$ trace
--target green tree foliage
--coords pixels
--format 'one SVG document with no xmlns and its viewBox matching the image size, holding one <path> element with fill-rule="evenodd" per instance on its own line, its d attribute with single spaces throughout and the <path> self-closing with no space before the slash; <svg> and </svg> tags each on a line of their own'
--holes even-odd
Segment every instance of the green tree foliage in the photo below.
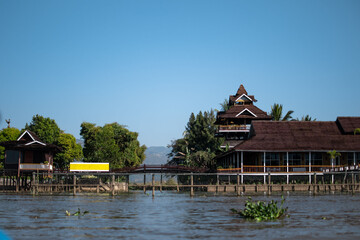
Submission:
<svg viewBox="0 0 360 240">
<path fill-rule="evenodd" d="M 69 163 L 73 161 L 74 160 L 81 160 L 83 157 L 82 149 L 81 145 L 76 143 L 76 140 L 74 136 L 70 134 L 65 133 L 61 133 L 58 139 L 57 145 L 62 148 L 62 152 L 56 154 L 54 158 L 54 161 L 58 164 L 57 168 L 58 167 L 63 169 L 69 167 Z"/>
<path fill-rule="evenodd" d="M 316 118 L 313 119 L 313 118 L 308 115 L 305 115 L 304 117 L 303 115 L 301 119 L 298 119 L 297 117 L 296 121 L 316 121 Z"/>
<path fill-rule="evenodd" d="M 220 103 L 221 109 L 221 111 L 226 111 L 230 109 L 229 100 L 230 99 L 224 99 L 223 103 Z"/>
<path fill-rule="evenodd" d="M 303 116 L 301 120 L 302 121 L 316 121 L 316 118 L 312 119 L 313 118 L 308 115 L 304 116 Z"/>
<path fill-rule="evenodd" d="M 26 124 L 25 129 L 25 130 L 29 130 L 33 132 L 44 142 L 51 144 L 56 144 L 60 135 L 61 130 L 60 129 L 55 121 L 55 120 L 48 118 L 49 117 L 46 118 L 42 116 L 37 114 L 37 115 L 33 116 L 32 121 L 30 124 Z"/>
<path fill-rule="evenodd" d="M 354 135 L 360 135 L 360 128 L 356 128 L 354 131 Z"/>
<path fill-rule="evenodd" d="M 271 112 L 269 114 L 272 118 L 273 121 L 288 121 L 292 119 L 292 116 L 291 116 L 294 111 L 290 110 L 286 113 L 284 117 L 283 116 L 283 105 L 281 104 L 274 103 L 273 107 L 272 105 L 271 108 Z"/>
<path fill-rule="evenodd" d="M 195 117 L 194 113 L 191 113 L 189 120 L 186 126 L 185 132 L 183 138 L 172 141 L 171 145 L 168 146 L 173 149 L 169 155 L 175 162 L 179 163 L 181 162 L 176 160 L 181 159 L 183 165 L 195 167 L 201 167 L 214 168 L 215 164 L 214 159 L 216 152 L 218 152 L 222 143 L 225 139 L 214 137 L 217 130 L 216 126 L 214 125 L 216 118 L 213 110 L 204 112 L 205 113 L 199 112 Z"/>
<path fill-rule="evenodd" d="M 81 125 L 80 135 L 84 138 L 84 153 L 85 161 L 92 162 L 109 162 L 112 169 L 136 166 L 140 165 L 145 159 L 145 154 L 146 146 L 144 145 L 140 146 L 138 139 L 138 133 L 130 131 L 123 126 L 117 123 L 107 124 L 102 127 L 97 126 L 93 123 L 83 122 Z"/>
<path fill-rule="evenodd" d="M 341 153 L 340 153 L 335 150 L 334 150 L 327 152 L 329 155 L 331 162 L 332 165 L 336 164 L 334 163 L 336 162 L 334 162 L 336 158 L 341 156 Z"/>
<path fill-rule="evenodd" d="M 20 135 L 20 130 L 16 128 L 4 128 L 4 129 L 0 131 L 0 142 L 11 141 L 15 141 Z M 1 163 L 4 159 L 4 152 L 5 148 L 1 146 L 0 147 L 0 157 Z"/>
</svg>

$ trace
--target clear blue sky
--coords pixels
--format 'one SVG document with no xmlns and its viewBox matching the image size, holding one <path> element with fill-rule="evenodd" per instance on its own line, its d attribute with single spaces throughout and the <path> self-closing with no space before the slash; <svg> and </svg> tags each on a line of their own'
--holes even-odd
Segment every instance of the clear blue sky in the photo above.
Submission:
<svg viewBox="0 0 360 240">
<path fill-rule="evenodd" d="M 149 146 L 166 146 L 170 141 L 181 137 L 191 112 L 197 112 L 220 107 L 219 103 L 235 92 L 241 83 L 258 99 L 257 106 L 268 112 L 273 103 L 283 103 L 285 110 L 294 110 L 294 118 L 308 114 L 320 120 L 333 121 L 339 116 L 360 116 L 360 1 L 340 0 L 265 1 L 197 0 L 165 1 L 145 0 L 117 1 L 87 0 L 56 0 L 10 1 L 0 0 L 0 110 L 2 117 L 0 128 L 6 127 L 5 119 L 11 118 L 12 126 L 22 129 L 35 113 L 55 119 L 61 129 L 79 138 L 80 124 L 85 121 L 102 125 L 106 123 L 117 122 L 128 126 L 129 130 L 138 132 L 140 143 Z"/>
</svg>

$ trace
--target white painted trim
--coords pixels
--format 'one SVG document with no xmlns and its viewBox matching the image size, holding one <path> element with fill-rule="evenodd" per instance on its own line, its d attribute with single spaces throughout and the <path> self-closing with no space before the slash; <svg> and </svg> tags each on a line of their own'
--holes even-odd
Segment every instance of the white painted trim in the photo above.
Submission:
<svg viewBox="0 0 360 240">
<path fill-rule="evenodd" d="M 251 101 L 253 101 L 250 97 L 245 94 L 243 94 L 234 101 L 236 102 L 244 96 L 250 100 Z"/>
<path fill-rule="evenodd" d="M 245 109 L 236 115 L 235 117 L 237 117 L 243 113 L 245 111 L 247 111 L 255 117 L 256 117 L 258 116 L 249 110 L 250 109 L 245 108 Z"/>
<path fill-rule="evenodd" d="M 46 146 L 46 144 L 35 140 L 35 141 L 30 142 L 24 145 L 26 146 L 36 143 L 40 144 L 41 145 Z"/>
<path fill-rule="evenodd" d="M 16 140 L 18 141 L 27 133 L 31 138 L 34 142 L 35 140 L 32 135 L 27 131 L 29 130 L 27 130 Z"/>
</svg>

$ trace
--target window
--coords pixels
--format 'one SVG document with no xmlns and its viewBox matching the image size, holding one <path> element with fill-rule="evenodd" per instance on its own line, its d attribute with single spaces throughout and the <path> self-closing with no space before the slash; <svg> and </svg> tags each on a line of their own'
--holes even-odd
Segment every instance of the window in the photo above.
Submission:
<svg viewBox="0 0 360 240">
<path fill-rule="evenodd" d="M 348 165 L 354 165 L 354 161 L 355 163 L 355 165 L 360 164 L 360 153 L 358 152 L 354 154 L 354 153 L 350 152 L 348 154 Z M 355 154 L 355 162 L 354 160 L 354 156 Z"/>
<path fill-rule="evenodd" d="M 265 162 L 266 166 L 279 166 L 280 164 L 280 157 L 279 153 L 266 153 L 266 160 Z M 264 164 L 264 154 L 261 154 L 262 158 L 262 164 Z"/>
<path fill-rule="evenodd" d="M 301 165 L 302 154 L 300 153 L 290 153 L 288 154 L 289 158 L 289 165 Z"/>
<path fill-rule="evenodd" d="M 322 153 L 311 153 L 311 165 L 323 165 Z M 305 157 L 306 165 L 310 164 L 309 163 L 309 156 L 308 152 L 307 155 L 305 152 Z"/>
</svg>

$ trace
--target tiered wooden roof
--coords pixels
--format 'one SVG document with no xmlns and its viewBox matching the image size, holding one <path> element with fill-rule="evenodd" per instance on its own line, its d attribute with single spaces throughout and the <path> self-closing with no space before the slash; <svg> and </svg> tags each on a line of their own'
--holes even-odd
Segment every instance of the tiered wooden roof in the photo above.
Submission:
<svg viewBox="0 0 360 240">
<path fill-rule="evenodd" d="M 62 149 L 61 148 L 55 145 L 42 142 L 40 138 L 34 133 L 28 130 L 27 130 L 21 134 L 19 138 L 15 141 L 11 141 L 1 142 L 0 145 L 6 147 L 6 149 L 28 150 L 32 149 L 33 150 L 42 150 L 46 151 L 50 150 L 55 151 L 59 151 Z"/>
<path fill-rule="evenodd" d="M 220 112 L 219 111 L 218 118 L 228 118 L 237 119 L 241 118 L 254 119 L 271 119 L 271 116 L 267 115 L 268 114 L 264 111 L 263 111 L 254 105 L 236 105 L 231 107 L 228 111 L 224 112 Z"/>
<path fill-rule="evenodd" d="M 255 95 L 248 95 L 248 94 L 243 85 L 241 84 L 235 95 L 230 95 L 229 97 L 229 101 L 230 105 L 233 105 L 236 101 L 239 98 L 243 96 L 244 96 L 248 97 L 251 102 L 255 102 L 257 101 L 254 96 Z"/>
<path fill-rule="evenodd" d="M 265 112 L 252 104 L 257 101 L 253 95 L 249 95 L 242 84 L 238 89 L 236 95 L 230 95 L 229 100 L 230 109 L 225 112 L 218 112 L 217 116 L 217 120 L 214 124 L 222 124 L 225 119 L 232 119 L 230 120 L 238 119 L 265 120 L 269 120 L 272 118 Z M 239 99 L 245 99 L 244 104 L 235 104 Z"/>
<path fill-rule="evenodd" d="M 331 150 L 342 151 L 360 151 L 360 135 L 349 135 L 343 134 L 341 128 L 344 127 L 347 129 L 348 123 L 345 119 L 340 118 L 340 128 L 337 122 L 305 121 L 252 121 L 251 138 L 238 144 L 234 149 L 238 151 L 310 151 L 327 151 Z M 352 118 L 352 122 L 360 121 L 360 117 Z M 341 126 L 341 120 L 345 120 L 345 125 Z M 360 125 L 353 125 L 356 127 L 360 127 Z"/>
</svg>

